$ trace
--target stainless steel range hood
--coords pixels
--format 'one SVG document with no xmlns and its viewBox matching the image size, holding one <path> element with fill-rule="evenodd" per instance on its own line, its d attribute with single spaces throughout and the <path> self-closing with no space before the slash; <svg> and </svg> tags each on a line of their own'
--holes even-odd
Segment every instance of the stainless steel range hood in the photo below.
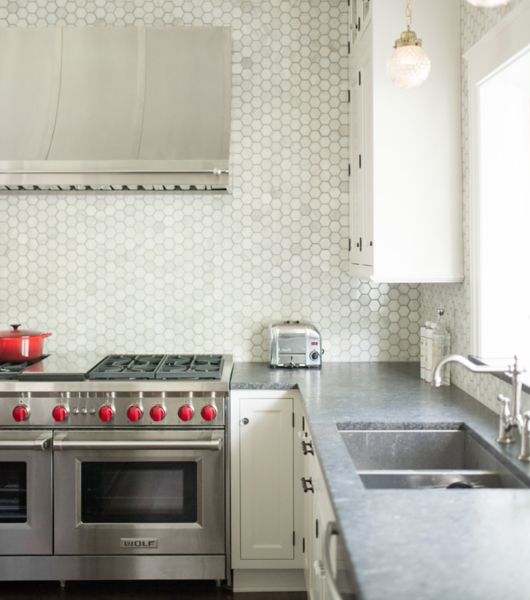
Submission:
<svg viewBox="0 0 530 600">
<path fill-rule="evenodd" d="M 5 189 L 224 189 L 228 183 L 231 82 L 231 52 L 230 29 L 222 27 L 115 28 L 107 27 L 77 28 L 9 28 L 0 28 L 0 70 L 2 77 L 0 100 L 0 185 Z"/>
</svg>

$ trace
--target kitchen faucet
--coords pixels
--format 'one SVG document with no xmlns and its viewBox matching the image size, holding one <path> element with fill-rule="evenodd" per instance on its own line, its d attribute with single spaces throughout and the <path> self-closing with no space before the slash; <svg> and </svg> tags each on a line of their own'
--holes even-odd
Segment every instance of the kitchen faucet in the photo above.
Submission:
<svg viewBox="0 0 530 600">
<path fill-rule="evenodd" d="M 441 370 L 446 364 L 454 362 L 461 364 L 472 372 L 477 373 L 497 374 L 502 373 L 512 378 L 512 398 L 499 394 L 498 399 L 502 404 L 500 415 L 497 442 L 503 444 L 509 444 L 515 441 L 513 432 L 516 428 L 520 433 L 521 445 L 519 457 L 521 461 L 530 462 L 530 411 L 521 413 L 521 402 L 522 386 L 521 375 L 526 370 L 519 367 L 517 356 L 514 357 L 514 362 L 507 369 L 489 367 L 485 365 L 477 365 L 461 355 L 448 355 L 441 360 L 435 368 L 433 375 L 433 385 L 439 388 L 441 384 Z"/>
</svg>

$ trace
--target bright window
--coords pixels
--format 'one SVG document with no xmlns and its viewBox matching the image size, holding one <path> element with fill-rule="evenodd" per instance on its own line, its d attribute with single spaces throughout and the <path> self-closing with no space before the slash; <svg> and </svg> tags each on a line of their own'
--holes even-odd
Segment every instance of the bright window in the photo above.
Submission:
<svg viewBox="0 0 530 600">
<path fill-rule="evenodd" d="M 517 356 L 530 368 L 530 49 L 495 73 L 478 86 L 478 176 L 475 212 L 477 237 L 475 266 L 476 320 L 476 353 L 488 363 L 493 358 Z"/>
</svg>

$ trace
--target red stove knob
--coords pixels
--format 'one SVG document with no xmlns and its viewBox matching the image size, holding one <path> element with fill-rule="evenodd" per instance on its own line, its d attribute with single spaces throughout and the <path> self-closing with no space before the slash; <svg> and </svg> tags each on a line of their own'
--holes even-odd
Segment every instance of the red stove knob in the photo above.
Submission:
<svg viewBox="0 0 530 600">
<path fill-rule="evenodd" d="M 127 411 L 127 415 L 128 419 L 132 422 L 136 422 L 140 420 L 141 419 L 143 415 L 143 411 L 141 407 L 137 405 L 133 405 L 129 407 Z"/>
<path fill-rule="evenodd" d="M 179 408 L 178 413 L 179 419 L 186 422 L 191 420 L 193 417 L 195 412 L 192 406 L 188 405 L 184 405 Z"/>
<path fill-rule="evenodd" d="M 212 421 L 216 418 L 218 413 L 217 408 L 213 405 L 209 404 L 211 405 L 207 405 L 202 408 L 201 413 L 202 418 L 206 421 Z"/>
<path fill-rule="evenodd" d="M 55 406 L 52 412 L 52 416 L 55 421 L 59 423 L 65 421 L 68 417 L 68 411 L 66 407 L 61 405 L 57 405 L 59 406 Z"/>
<path fill-rule="evenodd" d="M 99 410 L 99 417 L 101 421 L 105 423 L 109 422 L 113 419 L 114 415 L 114 410 L 111 406 L 107 405 L 103 405 Z"/>
<path fill-rule="evenodd" d="M 13 417 L 16 422 L 21 422 L 26 421 L 29 417 L 29 410 L 27 406 L 23 405 L 18 405 L 13 409 L 12 414 Z"/>
<path fill-rule="evenodd" d="M 150 412 L 150 416 L 153 421 L 158 422 L 163 420 L 166 416 L 166 410 L 163 406 L 159 405 L 156 405 L 151 408 Z"/>
</svg>

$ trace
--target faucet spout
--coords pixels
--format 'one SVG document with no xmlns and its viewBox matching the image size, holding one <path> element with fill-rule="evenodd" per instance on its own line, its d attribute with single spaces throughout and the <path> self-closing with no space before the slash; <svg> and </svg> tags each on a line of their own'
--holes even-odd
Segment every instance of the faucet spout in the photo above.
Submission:
<svg viewBox="0 0 530 600">
<path fill-rule="evenodd" d="M 510 370 L 506 368 L 493 368 L 486 366 L 475 364 L 463 356 L 455 354 L 444 357 L 439 363 L 438 363 L 433 373 L 433 385 L 440 388 L 442 379 L 441 374 L 442 368 L 447 364 L 455 362 L 462 365 L 474 373 L 503 373 Z"/>
<path fill-rule="evenodd" d="M 512 398 L 507 398 L 501 394 L 498 398 L 502 405 L 500 413 L 498 443 L 507 444 L 514 442 L 513 429 L 518 430 L 521 438 L 521 452 L 519 456 L 520 460 L 530 462 L 530 411 L 522 415 L 521 406 L 522 383 L 521 374 L 525 371 L 519 366 L 517 356 L 515 356 L 513 364 L 505 368 L 497 368 L 484 365 L 477 365 L 461 355 L 448 355 L 438 363 L 433 373 L 433 385 L 438 388 L 441 384 L 441 370 L 446 364 L 455 362 L 462 365 L 472 372 L 477 373 L 504 373 L 512 379 Z"/>
</svg>

